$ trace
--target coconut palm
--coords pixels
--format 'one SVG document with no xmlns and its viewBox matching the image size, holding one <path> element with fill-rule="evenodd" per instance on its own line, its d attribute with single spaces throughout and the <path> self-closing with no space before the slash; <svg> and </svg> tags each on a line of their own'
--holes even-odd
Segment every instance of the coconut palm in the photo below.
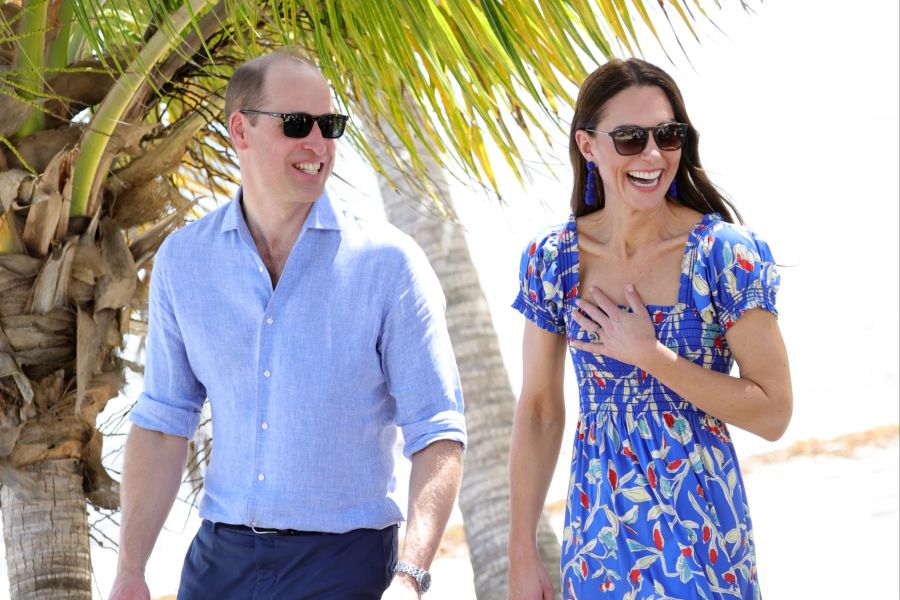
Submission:
<svg viewBox="0 0 900 600">
<path fill-rule="evenodd" d="M 243 3 L 209 0 L 24 0 L 0 5 L 0 310 L 0 494 L 12 598 L 90 598 L 90 562 L 84 500 L 101 507 L 117 506 L 117 486 L 101 465 L 102 439 L 96 424 L 98 415 L 124 382 L 123 338 L 144 332 L 145 298 L 152 258 L 164 236 L 194 214 L 193 200 L 225 195 L 236 171 L 219 116 L 222 89 L 234 65 L 273 46 L 291 43 L 303 47 L 334 83 L 338 104 L 373 124 L 367 137 L 352 129 L 349 139 L 385 177 L 391 163 L 402 167 L 391 181 L 437 199 L 428 180 L 427 156 L 497 189 L 486 147 L 491 141 L 518 174 L 513 128 L 538 141 L 547 137 L 556 102 L 571 102 L 569 90 L 585 73 L 580 57 L 597 62 L 610 53 L 612 39 L 631 52 L 637 46 L 631 16 L 623 3 L 537 0 L 431 2 L 304 0 Z M 490 404 L 494 397 L 467 383 L 468 405 Z M 639 0 L 632 2 L 634 13 L 652 28 L 653 21 Z M 487 422 L 469 416 L 474 443 Z M 694 18 L 671 4 L 688 28 Z M 390 145 L 382 134 L 390 129 L 396 138 Z M 388 162 L 378 162 L 375 145 Z M 415 150 L 422 140 L 426 153 Z"/>
</svg>

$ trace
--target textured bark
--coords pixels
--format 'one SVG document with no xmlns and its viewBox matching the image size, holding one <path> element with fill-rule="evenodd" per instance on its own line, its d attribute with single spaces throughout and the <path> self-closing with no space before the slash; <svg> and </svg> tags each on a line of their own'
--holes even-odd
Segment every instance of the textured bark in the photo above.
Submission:
<svg viewBox="0 0 900 600">
<path fill-rule="evenodd" d="M 500 352 L 498 339 L 461 224 L 439 216 L 421 197 L 407 189 L 394 189 L 387 179 L 379 176 L 379 184 L 388 219 L 397 227 L 414 238 L 423 249 L 436 272 L 446 296 L 448 325 L 463 386 L 469 441 L 459 502 L 463 517 L 475 580 L 476 595 L 481 600 L 507 600 L 508 594 L 509 477 L 508 465 L 515 399 Z M 539 524 L 538 544 L 542 559 L 551 575 L 556 595 L 560 597 L 559 578 L 560 545 L 544 514 Z M 422 148 L 418 149 L 420 159 L 427 163 L 432 184 L 453 213 L 447 182 L 440 165 Z M 373 149 L 381 155 L 382 165 L 392 164 L 385 149 L 374 142 Z M 397 140 L 391 140 L 392 147 L 402 160 L 408 156 Z M 398 170 L 387 168 L 387 175 L 395 181 L 403 181 Z"/>
<path fill-rule="evenodd" d="M 2 508 L 4 542 L 6 546 L 8 575 L 10 582 L 10 595 L 17 600 L 91 599 L 91 569 L 89 548 L 85 541 L 89 536 L 82 483 L 83 475 L 78 459 L 47 461 L 23 470 L 28 475 L 34 475 L 39 487 L 35 495 L 5 485 L 0 488 L 0 504 Z"/>
</svg>

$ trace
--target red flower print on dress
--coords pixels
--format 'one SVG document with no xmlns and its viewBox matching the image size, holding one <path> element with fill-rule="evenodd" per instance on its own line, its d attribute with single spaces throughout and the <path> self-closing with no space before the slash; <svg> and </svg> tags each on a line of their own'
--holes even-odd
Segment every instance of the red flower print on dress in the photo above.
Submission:
<svg viewBox="0 0 900 600">
<path fill-rule="evenodd" d="M 613 490 L 617 490 L 617 486 L 618 478 L 617 473 L 611 462 L 610 463 L 608 469 L 608 480 Z"/>
</svg>

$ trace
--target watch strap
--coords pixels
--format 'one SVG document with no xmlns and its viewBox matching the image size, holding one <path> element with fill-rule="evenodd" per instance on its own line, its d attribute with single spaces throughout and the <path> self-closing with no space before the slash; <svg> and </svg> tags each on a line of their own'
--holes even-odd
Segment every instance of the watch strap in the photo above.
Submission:
<svg viewBox="0 0 900 600">
<path fill-rule="evenodd" d="M 394 573 L 404 573 L 411 576 L 415 581 L 419 592 L 423 593 L 427 591 L 428 585 L 423 585 L 427 575 L 430 580 L 430 573 L 425 569 L 404 561 L 398 561 L 394 569 Z"/>
</svg>

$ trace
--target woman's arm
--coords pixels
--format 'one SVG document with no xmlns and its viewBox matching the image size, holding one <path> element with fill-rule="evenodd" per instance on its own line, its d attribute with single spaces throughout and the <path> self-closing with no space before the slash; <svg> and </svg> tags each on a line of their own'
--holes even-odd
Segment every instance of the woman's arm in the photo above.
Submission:
<svg viewBox="0 0 900 600">
<path fill-rule="evenodd" d="M 740 375 L 736 377 L 704 368 L 678 355 L 658 341 L 648 312 L 636 290 L 629 284 L 625 293 L 633 313 L 624 313 L 597 288 L 590 289 L 596 305 L 580 300 L 579 305 L 592 320 L 574 312 L 576 320 L 587 331 L 597 330 L 597 342 L 573 342 L 573 346 L 586 351 L 605 355 L 620 361 L 636 365 L 702 410 L 720 419 L 771 441 L 779 439 L 787 428 L 792 412 L 792 388 L 786 348 L 774 315 L 759 308 L 750 309 L 727 330 L 725 338 L 740 369 Z"/>
<path fill-rule="evenodd" d="M 564 335 L 551 333 L 540 328 L 531 322 L 526 322 L 523 344 L 523 386 L 516 409 L 512 435 L 510 458 L 510 535 L 509 539 L 510 579 L 510 599 L 553 599 L 553 592 L 548 575 L 541 562 L 537 549 L 536 530 L 559 455 L 565 421 L 563 388 L 566 339 Z"/>
</svg>

